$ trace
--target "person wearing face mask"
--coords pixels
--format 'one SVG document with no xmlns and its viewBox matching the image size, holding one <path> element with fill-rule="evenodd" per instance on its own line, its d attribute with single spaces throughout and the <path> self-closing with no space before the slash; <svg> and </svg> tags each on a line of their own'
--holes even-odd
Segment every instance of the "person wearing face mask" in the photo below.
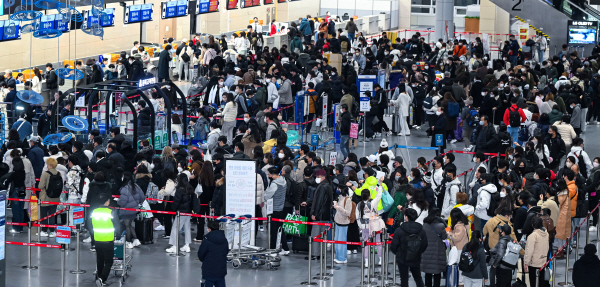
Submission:
<svg viewBox="0 0 600 287">
<path fill-rule="evenodd" d="M 361 72 L 365 69 L 366 65 L 366 59 L 364 55 L 362 55 L 361 50 L 362 49 L 356 49 L 354 53 L 355 53 L 354 60 L 355 61 L 358 63 L 359 67 L 360 67 L 359 72 Z"/>
<path fill-rule="evenodd" d="M 436 151 L 436 155 L 443 152 L 446 147 L 446 131 L 448 124 L 448 120 L 445 111 L 445 107 L 438 107 L 438 111 L 436 112 L 437 118 L 436 117 L 435 125 L 431 127 L 431 135 L 432 133 L 431 142 L 431 147 L 437 147 L 436 140 L 436 135 L 442 135 L 442 145 L 440 151 Z"/>
<path fill-rule="evenodd" d="M 125 66 L 123 62 L 123 60 L 117 60 L 117 64 L 116 73 L 117 73 L 116 78 L 123 80 L 126 80 L 127 78 L 127 71 Z"/>
<path fill-rule="evenodd" d="M 234 100 L 233 94 L 229 93 L 225 93 L 227 94 L 223 94 L 223 102 L 226 102 L 225 106 L 222 112 L 214 115 L 218 117 L 223 117 L 223 126 L 221 130 L 223 135 L 227 137 L 227 142 L 232 143 L 233 134 L 233 130 L 237 121 L 235 120 L 237 113 L 237 104 Z"/>
<path fill-rule="evenodd" d="M 450 169 L 445 170 L 446 174 L 445 194 L 441 210 L 441 214 L 443 218 L 448 218 L 452 209 L 456 204 L 456 195 L 460 190 L 462 185 L 458 177 L 456 177 L 456 169 L 448 168 Z"/>
<path fill-rule="evenodd" d="M 475 208 L 475 215 L 480 221 L 480 227 L 483 228 L 486 224 L 495 214 L 495 209 L 499 204 L 501 199 L 497 187 L 493 183 L 493 175 L 486 173 L 480 175 L 479 183 L 481 186 L 478 191 L 477 200 Z"/>
<path fill-rule="evenodd" d="M 475 143 L 476 151 L 486 153 L 492 153 L 496 151 L 496 146 L 499 142 L 499 139 L 494 128 L 490 124 L 489 120 L 489 116 L 485 115 L 481 115 L 479 123 L 479 127 L 475 134 Z"/>
</svg>

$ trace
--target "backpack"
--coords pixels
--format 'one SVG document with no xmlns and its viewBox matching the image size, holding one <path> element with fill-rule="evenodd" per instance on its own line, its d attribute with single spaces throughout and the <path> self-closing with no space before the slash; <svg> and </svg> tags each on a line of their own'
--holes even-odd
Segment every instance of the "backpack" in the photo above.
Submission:
<svg viewBox="0 0 600 287">
<path fill-rule="evenodd" d="M 48 185 L 46 189 L 46 193 L 49 198 L 59 198 L 63 190 L 63 179 L 60 173 L 60 172 L 53 174 L 49 171 L 46 172 L 50 175 L 50 177 L 48 181 Z"/>
<path fill-rule="evenodd" d="M 359 116 L 360 112 L 360 104 L 353 98 L 352 110 L 352 114 L 351 112 L 353 118 L 357 118 Z"/>
<path fill-rule="evenodd" d="M 186 64 L 187 63 L 190 61 L 190 57 L 187 53 L 187 51 L 186 53 L 188 47 L 186 46 L 187 47 L 183 48 L 183 53 L 180 57 L 182 61 L 183 60 Z"/>
<path fill-rule="evenodd" d="M 348 42 L 346 41 L 342 41 L 341 44 L 341 52 L 344 53 L 348 52 Z"/>
<path fill-rule="evenodd" d="M 580 170 L 579 174 L 580 173 L 585 179 L 587 176 L 587 166 L 586 166 L 584 158 L 582 156 L 583 151 L 580 151 L 579 155 L 576 154 L 578 153 L 574 153 L 574 156 L 577 158 L 578 162 L 578 166 Z"/>
<path fill-rule="evenodd" d="M 521 123 L 521 117 L 518 108 L 514 109 L 514 111 L 512 107 L 510 108 L 509 109 L 509 119 L 510 127 L 520 127 Z"/>
<path fill-rule="evenodd" d="M 535 172 L 528 172 L 530 173 L 526 173 L 523 178 L 523 184 L 522 186 L 525 191 L 530 191 L 533 186 L 533 184 L 535 181 L 535 176 L 534 178 Z"/>
<path fill-rule="evenodd" d="M 289 178 L 285 177 L 286 183 L 286 196 L 285 201 L 286 201 L 294 205 L 296 204 L 294 198 L 299 192 L 299 186 L 296 182 Z"/>
<path fill-rule="evenodd" d="M 460 254 L 460 256 L 458 266 L 459 270 L 463 272 L 472 272 L 476 267 L 476 263 L 471 252 L 463 250 Z"/>
<path fill-rule="evenodd" d="M 520 250 L 522 249 L 520 244 L 514 240 L 510 240 L 507 244 L 505 253 L 501 260 L 501 264 L 511 269 L 515 269 L 517 266 L 517 264 L 519 257 Z"/>
<path fill-rule="evenodd" d="M 428 110 L 432 108 L 433 106 L 433 97 L 426 97 L 423 102 L 423 107 Z"/>
<path fill-rule="evenodd" d="M 147 198 L 150 198 L 159 199 L 158 197 L 159 189 L 157 185 L 150 181 L 147 187 L 146 193 L 145 193 Z M 154 204 L 159 203 L 158 201 L 154 200 L 148 200 L 149 205 L 150 204 Z"/>
<path fill-rule="evenodd" d="M 491 217 L 497 216 L 496 215 L 495 210 L 497 209 L 501 201 L 501 198 L 499 192 L 494 193 L 490 193 L 488 192 L 490 195 L 490 200 L 489 205 L 487 209 L 487 215 Z"/>
<path fill-rule="evenodd" d="M 350 223 L 354 223 L 356 220 L 356 203 L 353 201 L 351 202 L 352 206 L 351 213 L 349 217 L 349 219 Z M 344 201 L 344 207 L 346 202 L 346 201 L 348 198 L 347 196 Z"/>
<path fill-rule="evenodd" d="M 458 117 L 459 113 L 459 104 L 455 102 L 448 102 L 448 116 L 451 117 Z"/>
<path fill-rule="evenodd" d="M 417 262 L 421 255 L 420 247 L 422 243 L 420 237 L 416 234 L 410 234 L 403 237 L 402 236 L 400 244 L 401 250 L 406 251 L 401 253 L 401 258 L 402 262 L 407 263 L 413 263 Z"/>
<path fill-rule="evenodd" d="M 530 137 L 529 133 L 529 129 L 527 127 L 523 126 L 524 127 L 521 127 L 518 133 L 518 139 L 523 142 L 527 142 L 528 141 Z"/>
</svg>

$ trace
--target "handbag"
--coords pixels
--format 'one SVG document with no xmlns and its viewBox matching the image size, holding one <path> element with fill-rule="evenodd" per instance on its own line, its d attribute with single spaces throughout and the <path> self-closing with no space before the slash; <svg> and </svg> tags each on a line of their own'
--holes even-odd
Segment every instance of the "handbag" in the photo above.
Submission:
<svg viewBox="0 0 600 287">
<path fill-rule="evenodd" d="M 199 182 L 195 189 L 195 195 L 196 193 L 199 197 L 203 192 L 203 189 L 201 184 Z"/>
<path fill-rule="evenodd" d="M 456 246 L 452 246 L 452 247 L 449 252 L 448 256 L 447 265 L 453 265 L 458 264 L 458 263 L 460 259 L 460 255 L 458 250 Z"/>
</svg>

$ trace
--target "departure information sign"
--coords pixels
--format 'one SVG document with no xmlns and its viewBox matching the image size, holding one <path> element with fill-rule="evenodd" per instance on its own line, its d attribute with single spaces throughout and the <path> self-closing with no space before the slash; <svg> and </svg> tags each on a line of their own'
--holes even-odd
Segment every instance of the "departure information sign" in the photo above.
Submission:
<svg viewBox="0 0 600 287">
<path fill-rule="evenodd" d="M 20 21 L 4 20 L 5 21 L 0 21 L 0 41 L 5 41 L 9 40 L 20 39 L 21 36 L 20 31 Z"/>
<path fill-rule="evenodd" d="M 205 13 L 218 12 L 219 2 L 218 0 L 199 0 L 197 6 L 197 14 L 203 14 Z"/>
<path fill-rule="evenodd" d="M 179 1 L 174 1 L 162 2 L 161 5 L 161 11 L 162 9 L 161 18 L 163 19 L 184 16 L 188 15 L 188 3 L 186 0 L 183 0 Z"/>
<path fill-rule="evenodd" d="M 274 2 L 274 0 L 264 0 L 264 5 L 273 4 Z"/>
<path fill-rule="evenodd" d="M 152 21 L 153 9 L 153 4 L 141 4 L 135 5 L 127 6 L 125 11 L 124 18 L 124 23 L 135 23 L 148 21 Z"/>
<path fill-rule="evenodd" d="M 237 9 L 238 4 L 238 0 L 227 0 L 227 10 Z"/>
</svg>

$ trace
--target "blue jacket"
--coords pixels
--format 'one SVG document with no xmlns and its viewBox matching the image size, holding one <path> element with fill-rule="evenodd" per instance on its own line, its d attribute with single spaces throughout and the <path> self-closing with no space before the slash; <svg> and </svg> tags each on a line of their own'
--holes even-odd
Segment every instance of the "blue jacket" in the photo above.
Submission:
<svg viewBox="0 0 600 287">
<path fill-rule="evenodd" d="M 18 130 L 19 138 L 22 140 L 24 140 L 33 133 L 32 126 L 28 121 L 22 118 L 19 118 L 19 120 L 15 121 L 10 129 L 14 129 Z"/>
<path fill-rule="evenodd" d="M 204 236 L 204 238 L 198 250 L 198 257 L 202 264 L 202 278 L 224 278 L 227 273 L 227 256 L 229 249 L 228 243 L 223 230 L 213 230 Z"/>
<path fill-rule="evenodd" d="M 40 148 L 38 144 L 35 144 L 30 150 L 27 156 L 32 165 L 34 172 L 36 178 L 40 178 L 43 171 L 44 165 L 45 167 L 44 157 L 44 153 L 42 149 Z"/>
<path fill-rule="evenodd" d="M 510 51 L 514 52 L 513 53 L 512 56 L 517 56 L 518 52 L 520 48 L 520 47 L 517 40 L 512 40 L 510 44 Z"/>
<path fill-rule="evenodd" d="M 300 25 L 299 30 L 304 35 L 311 35 L 312 33 L 312 29 L 311 29 L 309 21 L 305 18 L 303 18 Z"/>
</svg>

